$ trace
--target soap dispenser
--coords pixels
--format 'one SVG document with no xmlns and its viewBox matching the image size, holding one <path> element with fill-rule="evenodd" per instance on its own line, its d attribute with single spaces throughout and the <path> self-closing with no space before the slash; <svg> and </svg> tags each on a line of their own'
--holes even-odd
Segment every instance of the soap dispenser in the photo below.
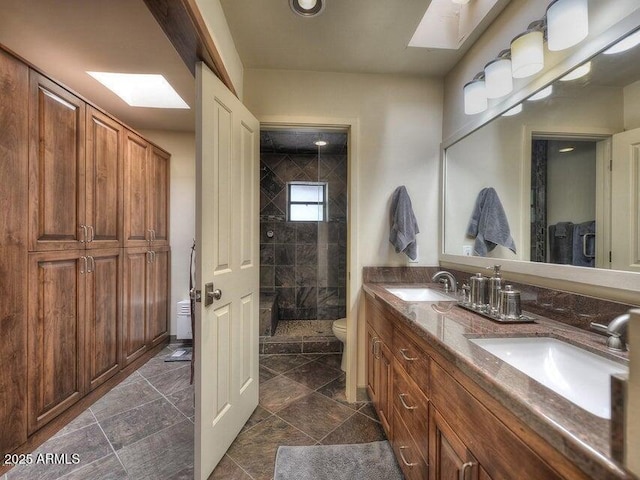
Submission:
<svg viewBox="0 0 640 480">
<path fill-rule="evenodd" d="M 502 265 L 494 265 L 493 269 L 494 271 L 493 276 L 489 280 L 489 314 L 494 315 L 498 315 L 499 311 L 499 303 L 500 293 L 503 287 L 503 279 L 500 270 Z"/>
</svg>

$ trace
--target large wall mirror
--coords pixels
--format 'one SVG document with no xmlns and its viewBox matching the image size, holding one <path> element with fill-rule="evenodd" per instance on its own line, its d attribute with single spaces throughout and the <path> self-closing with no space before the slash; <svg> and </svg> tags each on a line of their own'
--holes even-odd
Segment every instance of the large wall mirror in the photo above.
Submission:
<svg viewBox="0 0 640 480">
<path fill-rule="evenodd" d="M 474 239 L 466 234 L 478 194 L 487 187 L 495 189 L 506 215 L 516 252 L 499 245 L 485 256 L 493 259 L 541 265 L 553 264 L 574 267 L 640 272 L 640 32 L 624 36 L 639 42 L 627 50 L 615 53 L 609 48 L 618 44 L 622 39 L 610 43 L 605 50 L 565 73 L 554 82 L 539 89 L 521 103 L 522 111 L 513 115 L 501 115 L 446 148 L 444 165 L 443 260 L 456 263 L 466 263 L 461 255 L 473 255 Z M 581 275 L 584 270 L 572 270 L 564 276 Z M 519 267 L 520 272 L 528 273 L 527 267 Z M 536 275 L 546 271 L 535 267 Z M 468 265 L 482 264 L 469 259 Z"/>
</svg>

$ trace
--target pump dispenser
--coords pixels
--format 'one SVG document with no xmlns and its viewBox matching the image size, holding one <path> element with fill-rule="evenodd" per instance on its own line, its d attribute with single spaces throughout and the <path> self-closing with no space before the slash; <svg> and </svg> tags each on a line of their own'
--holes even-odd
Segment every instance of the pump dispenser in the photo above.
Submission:
<svg viewBox="0 0 640 480">
<path fill-rule="evenodd" d="M 488 308 L 491 315 L 497 315 L 499 310 L 499 303 L 500 293 L 504 285 L 503 279 L 500 270 L 502 265 L 494 265 L 493 269 L 494 271 L 493 276 L 489 280 L 489 304 Z"/>
</svg>

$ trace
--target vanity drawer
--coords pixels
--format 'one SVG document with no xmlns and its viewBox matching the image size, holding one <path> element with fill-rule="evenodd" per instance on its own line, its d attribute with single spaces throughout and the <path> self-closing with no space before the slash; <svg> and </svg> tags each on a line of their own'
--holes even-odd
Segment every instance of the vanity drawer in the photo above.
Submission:
<svg viewBox="0 0 640 480">
<path fill-rule="evenodd" d="M 411 378 L 428 398 L 430 393 L 429 386 L 429 366 L 430 360 L 427 354 L 421 349 L 403 333 L 396 329 L 394 333 L 393 342 L 393 354 L 400 364 Z"/>
<path fill-rule="evenodd" d="M 389 346 L 392 344 L 393 328 L 392 323 L 386 318 L 382 309 L 377 300 L 372 298 L 366 302 L 366 320 L 373 328 L 383 342 Z"/>
<path fill-rule="evenodd" d="M 393 392 L 394 398 L 393 402 L 397 413 L 402 419 L 407 427 L 412 437 L 418 446 L 425 461 L 428 457 L 429 430 L 428 407 L 428 400 L 414 382 L 410 379 L 397 360 L 394 363 L 394 387 Z"/>
<path fill-rule="evenodd" d="M 407 427 L 396 409 L 394 409 L 394 438 L 392 443 L 394 452 L 398 463 L 403 472 L 406 480 L 424 480 L 428 478 L 428 465 L 423 456 L 419 447 L 411 436 Z"/>
</svg>

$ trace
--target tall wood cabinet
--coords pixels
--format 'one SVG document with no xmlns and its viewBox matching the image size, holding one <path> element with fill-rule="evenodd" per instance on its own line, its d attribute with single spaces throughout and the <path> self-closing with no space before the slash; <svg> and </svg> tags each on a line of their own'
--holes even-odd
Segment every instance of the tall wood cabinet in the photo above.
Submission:
<svg viewBox="0 0 640 480">
<path fill-rule="evenodd" d="M 4 340 L 0 344 L 3 372 L 0 378 L 0 453 L 12 452 L 34 433 L 122 370 L 134 358 L 165 341 L 168 336 L 170 258 L 168 208 L 170 155 L 133 132 L 113 118 L 0 48 L 0 176 L 3 182 L 0 199 L 4 214 L 0 215 L 0 319 Z M 139 263 L 131 261 L 137 253 L 133 248 L 139 239 L 143 252 Z"/>
</svg>

